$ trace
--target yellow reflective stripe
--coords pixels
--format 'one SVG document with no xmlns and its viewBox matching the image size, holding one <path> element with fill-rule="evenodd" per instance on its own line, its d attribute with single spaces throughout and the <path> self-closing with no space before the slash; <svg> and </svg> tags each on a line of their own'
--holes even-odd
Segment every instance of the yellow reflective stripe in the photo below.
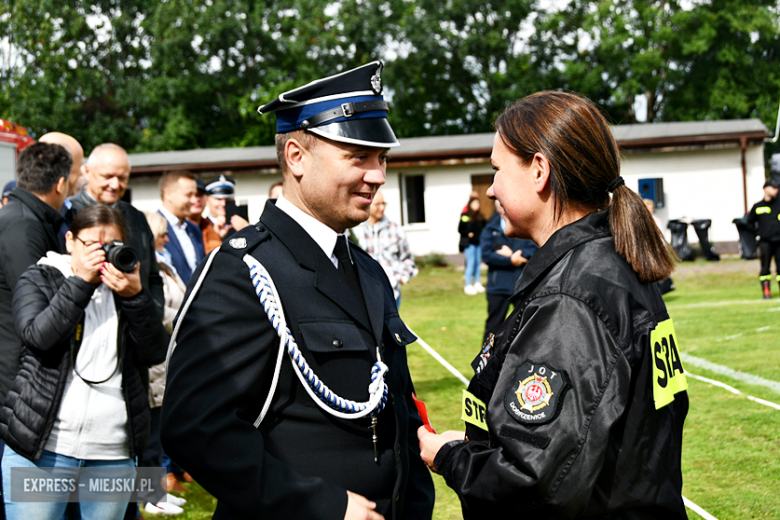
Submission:
<svg viewBox="0 0 780 520">
<path fill-rule="evenodd" d="M 771 212 L 771 208 L 767 206 L 763 207 L 757 207 L 755 211 L 757 215 L 766 214 L 770 214 Z"/>
<path fill-rule="evenodd" d="M 462 414 L 461 419 L 486 431 L 488 430 L 486 422 L 486 406 L 481 400 L 477 398 L 467 390 L 464 389 L 462 397 Z"/>
<path fill-rule="evenodd" d="M 687 381 L 680 358 L 677 340 L 672 320 L 668 319 L 657 325 L 651 333 L 650 340 L 653 365 L 653 396 L 656 409 L 660 409 L 673 401 L 675 394 L 687 390 Z"/>
</svg>

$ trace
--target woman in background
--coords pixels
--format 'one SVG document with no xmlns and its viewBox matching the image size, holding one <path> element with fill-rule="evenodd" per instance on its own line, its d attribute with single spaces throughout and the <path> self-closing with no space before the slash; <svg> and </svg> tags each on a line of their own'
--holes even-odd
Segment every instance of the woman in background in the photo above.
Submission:
<svg viewBox="0 0 780 520">
<path fill-rule="evenodd" d="M 486 291 L 480 282 L 481 273 L 480 270 L 481 260 L 480 237 L 486 222 L 480 211 L 480 203 L 478 198 L 471 198 L 468 203 L 468 209 L 465 214 L 461 215 L 458 230 L 460 234 L 459 250 L 465 254 L 465 265 L 464 280 L 465 284 L 464 291 L 466 295 L 473 295 Z"/>
</svg>

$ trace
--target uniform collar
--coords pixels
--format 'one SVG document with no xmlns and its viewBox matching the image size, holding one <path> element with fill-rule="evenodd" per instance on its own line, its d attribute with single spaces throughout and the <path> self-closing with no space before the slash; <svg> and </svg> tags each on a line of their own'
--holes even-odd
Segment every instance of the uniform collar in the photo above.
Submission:
<svg viewBox="0 0 780 520">
<path fill-rule="evenodd" d="M 557 230 L 548 240 L 531 258 L 526 265 L 521 276 L 516 285 L 512 299 L 516 298 L 526 289 L 542 276 L 568 252 L 581 244 L 600 238 L 612 235 L 609 225 L 609 209 L 591 213 L 580 219 Z"/>
<path fill-rule="evenodd" d="M 276 208 L 284 212 L 296 222 L 317 244 L 323 251 L 328 258 L 332 256 L 339 234 L 329 227 L 315 218 L 308 214 L 280 195 L 276 203 Z"/>
</svg>

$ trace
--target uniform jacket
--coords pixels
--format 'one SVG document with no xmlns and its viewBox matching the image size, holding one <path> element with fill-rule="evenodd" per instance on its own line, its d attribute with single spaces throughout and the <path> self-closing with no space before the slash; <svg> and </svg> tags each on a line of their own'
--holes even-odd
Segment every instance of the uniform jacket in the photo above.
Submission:
<svg viewBox="0 0 780 520">
<path fill-rule="evenodd" d="M 365 222 L 353 228 L 354 235 L 361 247 L 383 267 L 393 288 L 395 299 L 400 296 L 400 287 L 419 273 L 414 261 L 414 257 L 410 250 L 408 242 L 401 226 L 384 217 L 373 225 Z"/>
<path fill-rule="evenodd" d="M 125 219 L 127 240 L 127 244 L 135 250 L 139 257 L 141 282 L 143 286 L 149 289 L 157 311 L 161 319 L 163 315 L 164 297 L 163 284 L 155 254 L 154 238 L 144 214 L 127 202 L 121 200 L 113 206 L 120 211 Z M 77 213 L 86 207 L 98 203 L 84 188 L 81 192 L 68 199 L 72 205 L 66 216 L 69 225 Z"/>
<path fill-rule="evenodd" d="M 756 234 L 760 237 L 762 241 L 771 241 L 773 242 L 780 241 L 780 200 L 779 196 L 768 202 L 761 200 L 753 206 L 748 214 L 748 223 L 749 227 L 756 229 Z"/>
<path fill-rule="evenodd" d="M 530 259 L 539 248 L 530 240 L 508 238 L 501 227 L 500 215 L 496 214 L 488 223 L 480 236 L 481 260 L 488 265 L 488 281 L 486 290 L 487 294 L 497 294 L 511 296 L 514 291 L 514 287 L 526 264 L 516 267 L 511 263 L 511 258 L 495 253 L 505 245 L 514 251 L 521 250 L 524 258 Z"/>
<path fill-rule="evenodd" d="M 171 225 L 166 218 L 169 242 L 165 245 L 165 249 L 169 251 L 173 265 L 177 272 L 185 284 L 189 282 L 192 272 L 178 238 Z M 195 251 L 197 263 L 199 263 L 205 257 L 202 230 L 194 223 L 185 218 L 186 231 L 191 241 Z"/>
<path fill-rule="evenodd" d="M 343 519 L 347 503 L 346 489 L 373 499 L 387 519 L 430 519 L 435 495 L 430 476 L 420 458 L 416 430 L 422 424 L 411 398 L 413 388 L 406 363 L 406 345 L 416 340 L 398 316 L 390 285 L 381 267 L 358 247 L 350 246 L 366 304 L 362 307 L 339 272 L 311 237 L 292 218 L 268 201 L 259 223 L 239 231 L 220 249 L 191 307 L 182 320 L 176 347 L 169 362 L 161 432 L 164 450 L 219 500 L 214 519 L 272 518 Z M 280 341 L 262 309 L 242 257 L 249 252 L 268 269 L 279 292 L 288 325 L 308 363 L 325 384 L 344 399 L 367 401 L 370 372 L 378 346 L 389 369 L 387 380 L 390 398 L 378 421 L 379 465 L 374 462 L 369 419 L 352 421 L 336 419 L 317 407 L 293 372 L 288 355 L 284 356 L 278 387 L 268 415 L 258 429 L 253 426 L 269 390 Z"/>
<path fill-rule="evenodd" d="M 25 189 L 17 188 L 9 194 L 9 201 L 0 211 L 0 404 L 2 403 L 9 388 L 17 373 L 21 348 L 21 343 L 16 333 L 12 316 L 12 293 L 21 275 L 49 251 L 61 252 L 57 233 L 63 221 L 62 216 L 53 208 Z"/>
<path fill-rule="evenodd" d="M 21 455 L 33 461 L 40 458 L 59 410 L 67 377 L 72 367 L 70 356 L 71 340 L 96 287 L 76 276 L 67 278 L 56 268 L 44 265 L 35 265 L 23 274 L 14 293 L 13 312 L 17 332 L 22 339 L 23 345 L 19 371 L 0 411 L 0 435 L 8 446 Z M 169 338 L 156 313 L 148 289 L 143 289 L 141 293 L 131 298 L 115 297 L 120 319 L 118 338 L 123 380 L 123 391 L 129 420 L 127 425 L 131 459 L 142 451 L 149 434 L 150 416 L 148 400 L 146 367 L 164 360 L 166 343 Z"/>
<path fill-rule="evenodd" d="M 488 432 L 468 424 L 469 441 L 449 443 L 438 453 L 434 463 L 461 499 L 465 519 L 541 517 L 550 520 L 566 518 L 633 519 L 686 519 L 682 498 L 681 453 L 683 424 L 688 408 L 687 391 L 677 392 L 671 403 L 656 410 L 653 398 L 654 380 L 653 367 L 669 367 L 670 379 L 656 382 L 668 385 L 673 377 L 684 378 L 677 348 L 669 349 L 666 336 L 651 348 L 651 332 L 669 317 L 656 285 L 640 283 L 631 266 L 616 254 L 608 222 L 608 210 L 589 215 L 557 231 L 527 264 L 512 300 L 517 308 L 496 334 L 495 351 L 471 382 L 468 390 L 487 404 L 486 419 Z"/>
</svg>

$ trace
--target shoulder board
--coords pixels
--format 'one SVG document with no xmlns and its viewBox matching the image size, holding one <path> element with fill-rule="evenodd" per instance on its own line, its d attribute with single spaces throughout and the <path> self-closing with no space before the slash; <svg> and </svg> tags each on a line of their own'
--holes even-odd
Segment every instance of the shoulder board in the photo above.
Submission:
<svg viewBox="0 0 780 520">
<path fill-rule="evenodd" d="M 231 237 L 223 242 L 220 252 L 230 254 L 239 258 L 243 258 L 243 256 L 253 250 L 262 242 L 270 236 L 270 232 L 263 224 L 258 222 L 257 224 L 248 226 L 235 234 Z"/>
<path fill-rule="evenodd" d="M 461 221 L 464 222 L 469 222 L 470 218 L 469 216 L 465 215 L 464 214 L 461 218 Z"/>
</svg>

